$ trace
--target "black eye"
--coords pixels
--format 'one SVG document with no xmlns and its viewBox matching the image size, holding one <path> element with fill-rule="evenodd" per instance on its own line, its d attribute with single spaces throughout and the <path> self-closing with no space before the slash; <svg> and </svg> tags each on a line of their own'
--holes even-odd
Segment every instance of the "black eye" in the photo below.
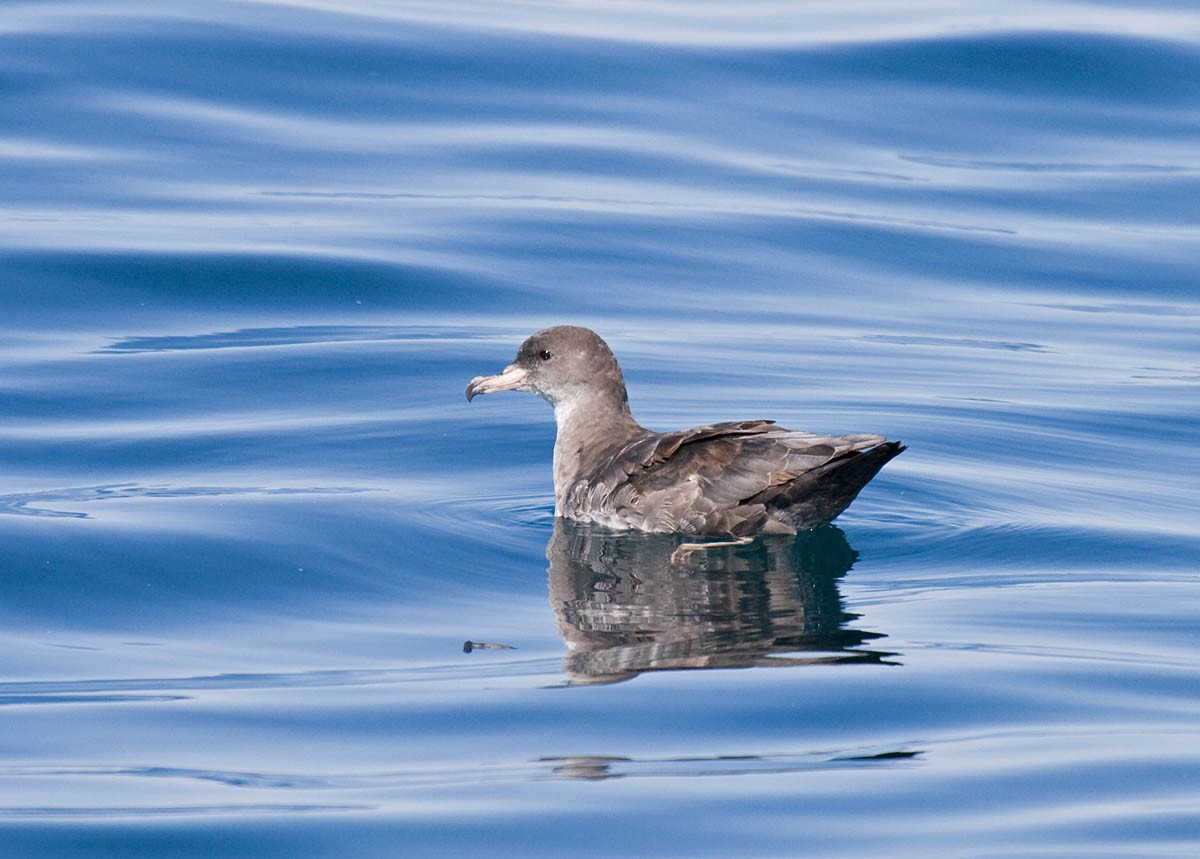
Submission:
<svg viewBox="0 0 1200 859">
<path fill-rule="evenodd" d="M 552 357 L 550 352 L 547 350 L 541 350 L 538 354 L 538 356 L 541 360 L 546 361 Z"/>
</svg>

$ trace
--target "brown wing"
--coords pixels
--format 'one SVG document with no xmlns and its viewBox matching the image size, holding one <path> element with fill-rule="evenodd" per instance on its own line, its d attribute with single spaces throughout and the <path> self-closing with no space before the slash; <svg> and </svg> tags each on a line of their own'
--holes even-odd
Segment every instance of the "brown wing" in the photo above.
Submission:
<svg viewBox="0 0 1200 859">
<path fill-rule="evenodd" d="M 816 472 L 839 458 L 884 441 L 876 435 L 830 436 L 785 430 L 766 420 L 717 424 L 664 434 L 650 434 L 626 446 L 589 482 L 593 488 L 604 487 L 608 503 L 621 512 L 627 526 L 650 530 L 702 533 L 753 533 L 765 530 L 795 530 L 794 526 L 775 521 L 778 505 L 788 503 L 788 488 L 798 477 Z"/>
</svg>

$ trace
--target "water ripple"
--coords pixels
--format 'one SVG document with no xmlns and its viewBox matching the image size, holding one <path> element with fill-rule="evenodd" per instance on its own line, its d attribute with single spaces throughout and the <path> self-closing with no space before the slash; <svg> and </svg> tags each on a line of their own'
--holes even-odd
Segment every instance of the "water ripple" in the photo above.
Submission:
<svg viewBox="0 0 1200 859">
<path fill-rule="evenodd" d="M 1082 162 L 997 161 L 974 159 L 962 159 L 927 156 L 901 155 L 902 160 L 929 166 L 954 168 L 968 170 L 1025 172 L 1029 173 L 1100 174 L 1110 173 L 1119 174 L 1169 174 L 1192 173 L 1200 171 L 1200 166 L 1191 166 L 1167 164 L 1116 164 L 1100 162 L 1088 163 Z"/>
<path fill-rule="evenodd" d="M 420 788 L 568 779 L 594 781 L 609 778 L 694 778 L 757 775 L 777 775 L 836 770 L 873 769 L 919 764 L 924 751 L 908 748 L 885 747 L 774 754 L 736 754 L 661 758 L 585 755 L 555 757 L 487 764 L 469 768 L 413 766 L 402 770 L 346 773 L 274 773 L 196 769 L 166 766 L 0 766 L 0 779 L 25 780 L 58 779 L 91 779 L 176 780 L 215 784 L 235 789 L 281 791 L 349 791 Z M 265 809 L 351 809 L 350 805 L 301 806 L 270 804 Z M 102 816 L 116 816 L 121 812 L 102 807 L 82 810 Z M 248 805 L 230 805 L 226 810 L 255 808 Z M 147 813 L 169 810 L 170 806 L 147 809 Z M 12 808 L 7 813 L 17 816 L 26 809 Z M 77 811 L 63 808 L 63 815 Z"/>
<path fill-rule="evenodd" d="M 958 348 L 991 349 L 1025 352 L 1047 352 L 1054 351 L 1046 346 L 1038 343 L 989 340 L 972 338 L 954 338 L 929 336 L 872 334 L 862 336 L 862 340 L 905 345 L 928 346 L 946 346 Z"/>
<path fill-rule="evenodd" d="M 252 673 L 181 677 L 0 682 L 0 702 L 14 705 L 49 704 L 166 702 L 181 700 L 216 691 L 245 690 L 336 688 L 460 681 L 466 678 L 507 677 L 523 677 L 558 674 L 559 665 L 556 659 L 545 658 L 503 659 L 425 665 L 417 667 L 389 669 L 343 669 L 315 670 L 284 673 Z M 128 694 L 139 692 L 153 693 L 148 695 Z"/>
<path fill-rule="evenodd" d="M 237 816 L 272 814 L 303 814 L 325 812 L 359 812 L 373 810 L 373 806 L 357 804 L 320 804 L 244 803 L 238 804 L 176 805 L 154 806 L 14 806 L 0 807 L 0 818 L 15 820 L 61 819 L 107 819 L 169 817 L 210 817 L 224 819 Z"/>
<path fill-rule="evenodd" d="M 423 343 L 434 342 L 457 342 L 467 340 L 487 340 L 494 336 L 479 329 L 365 325 L 301 325 L 281 328 L 261 328 L 188 335 L 141 336 L 126 338 L 99 349 L 97 353 L 132 353 L 265 347 L 333 343 L 416 341 Z"/>
<path fill-rule="evenodd" d="M 112 484 L 0 495 L 0 514 L 54 518 L 92 519 L 89 513 L 50 509 L 42 505 L 75 504 L 143 498 L 169 499 L 176 498 L 203 498 L 245 495 L 278 496 L 301 495 L 353 494 L 378 491 L 362 487 L 268 487 L 170 486 L 147 486 L 136 484 Z"/>
</svg>

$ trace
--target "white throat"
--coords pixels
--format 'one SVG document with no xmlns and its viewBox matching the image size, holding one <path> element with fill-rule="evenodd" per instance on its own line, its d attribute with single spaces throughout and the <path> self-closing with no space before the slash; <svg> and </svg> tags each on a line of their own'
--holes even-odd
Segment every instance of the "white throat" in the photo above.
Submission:
<svg viewBox="0 0 1200 859">
<path fill-rule="evenodd" d="M 573 399 L 567 399 L 554 404 L 554 412 L 556 423 L 561 432 L 564 426 L 572 420 L 578 408 L 578 403 Z"/>
</svg>

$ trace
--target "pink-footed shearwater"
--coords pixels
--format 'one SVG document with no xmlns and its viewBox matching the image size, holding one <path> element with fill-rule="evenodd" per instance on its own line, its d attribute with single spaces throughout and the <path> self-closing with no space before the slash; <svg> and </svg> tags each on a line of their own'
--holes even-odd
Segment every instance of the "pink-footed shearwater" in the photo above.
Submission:
<svg viewBox="0 0 1200 859">
<path fill-rule="evenodd" d="M 468 400 L 479 394 L 518 390 L 534 392 L 554 406 L 557 429 L 553 458 L 556 516 L 618 529 L 741 537 L 764 533 L 793 533 L 825 524 L 842 512 L 882 467 L 906 447 L 875 434 L 823 435 L 785 429 L 768 420 L 726 422 L 660 434 L 640 426 L 631 415 L 623 374 L 610 348 L 595 332 L 583 327 L 555 326 L 531 335 L 520 347 L 514 361 L 499 374 L 472 378 L 465 391 Z"/>
</svg>

